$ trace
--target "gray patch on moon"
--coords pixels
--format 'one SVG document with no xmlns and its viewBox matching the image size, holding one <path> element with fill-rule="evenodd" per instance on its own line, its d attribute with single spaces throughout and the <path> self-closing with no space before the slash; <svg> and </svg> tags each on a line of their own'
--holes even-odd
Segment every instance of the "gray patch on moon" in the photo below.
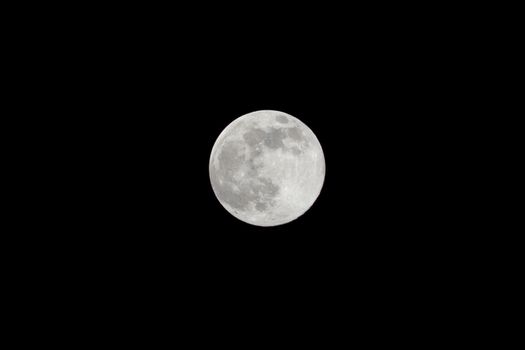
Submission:
<svg viewBox="0 0 525 350">
<path fill-rule="evenodd" d="M 219 198 L 233 208 L 240 210 L 244 210 L 248 208 L 251 198 L 243 193 L 242 187 L 239 192 L 234 191 L 234 189 L 231 183 L 222 184 L 222 185 L 216 187 L 217 195 L 219 195 Z"/>
<path fill-rule="evenodd" d="M 232 175 L 234 171 L 240 167 L 244 161 L 245 157 L 238 143 L 232 142 L 231 141 L 225 143 L 221 152 L 218 157 L 219 163 L 219 172 L 229 174 L 227 175 Z"/>
<path fill-rule="evenodd" d="M 270 181 L 272 180 L 262 177 L 258 177 L 258 170 L 261 166 L 254 163 L 252 158 L 247 160 L 239 143 L 230 141 L 225 143 L 221 152 L 218 157 L 219 165 L 219 170 L 210 173 L 210 179 L 213 186 L 216 190 L 218 197 L 234 209 L 241 211 L 245 211 L 250 208 L 250 204 L 255 203 L 256 210 L 262 211 L 266 210 L 268 206 L 274 204 L 273 200 L 280 188 Z M 234 176 L 243 166 L 247 166 L 247 174 L 245 182 L 241 182 L 235 181 Z M 245 138 L 252 141 L 257 139 L 261 135 L 258 131 L 253 134 Z"/>
<path fill-rule="evenodd" d="M 254 178 L 258 176 L 258 170 L 263 166 L 255 163 L 253 158 L 251 158 L 248 162 L 247 176 L 250 178 Z"/>
<path fill-rule="evenodd" d="M 255 206 L 255 209 L 261 212 L 264 212 L 266 210 L 267 206 L 265 203 L 261 202 L 257 202 Z"/>
<path fill-rule="evenodd" d="M 240 151 L 241 149 L 237 142 L 226 142 L 223 146 L 221 153 L 218 155 L 219 167 L 217 171 L 211 173 L 210 179 L 219 196 L 233 208 L 238 209 L 246 208 L 249 203 L 248 198 L 242 196 L 239 188 L 235 189 L 233 181 L 233 176 L 235 173 L 241 166 L 244 161 L 244 155 Z"/>
<path fill-rule="evenodd" d="M 223 201 L 235 209 L 246 211 L 249 207 L 251 203 L 255 203 L 257 210 L 265 209 L 273 203 L 273 199 L 278 192 L 279 187 L 272 183 L 267 179 L 263 178 L 259 178 L 246 183 L 241 184 L 237 184 L 239 191 L 234 191 L 234 184 L 230 182 L 223 183 L 222 185 L 212 179 L 216 186 L 217 193 Z"/>
<path fill-rule="evenodd" d="M 288 118 L 286 116 L 282 115 L 277 115 L 276 117 L 276 121 L 280 123 L 284 124 L 288 123 Z"/>
<path fill-rule="evenodd" d="M 294 146 L 290 147 L 291 151 L 294 155 L 299 155 L 303 153 L 298 147 Z"/>
<path fill-rule="evenodd" d="M 253 128 L 246 132 L 243 136 L 243 138 L 253 151 L 260 154 L 260 150 L 256 150 L 255 146 L 256 146 L 262 143 L 271 149 L 275 149 L 279 148 L 284 147 L 283 140 L 287 137 L 286 133 L 284 129 L 276 128 L 272 128 L 267 132 L 261 129 L 257 128 Z"/>
<path fill-rule="evenodd" d="M 254 128 L 255 129 L 251 129 L 243 135 L 243 138 L 247 144 L 251 147 L 253 147 L 263 141 L 266 135 L 266 134 L 262 129 Z"/>
<path fill-rule="evenodd" d="M 270 148 L 273 149 L 284 147 L 284 145 L 283 141 L 286 137 L 287 136 L 283 129 L 273 128 L 272 127 L 270 132 L 269 132 L 264 140 L 265 145 Z"/>
<path fill-rule="evenodd" d="M 304 141 L 304 138 L 301 131 L 298 127 L 294 127 L 292 128 L 288 128 L 287 131 L 289 137 L 297 141 Z"/>
<path fill-rule="evenodd" d="M 262 154 L 261 146 L 264 145 L 271 149 L 277 149 L 281 148 L 286 152 L 291 152 L 292 154 L 297 156 L 303 153 L 302 147 L 307 147 L 309 143 L 306 139 L 303 133 L 298 126 L 288 128 L 285 127 L 281 128 L 272 127 L 267 131 L 260 128 L 253 128 L 243 134 L 243 139 L 249 145 L 250 161 L 251 162 Z M 284 140 L 289 138 L 303 146 L 300 147 L 294 146 L 288 147 L 284 144 Z"/>
<path fill-rule="evenodd" d="M 263 177 L 259 178 L 258 179 L 258 180 L 261 185 L 257 185 L 255 191 L 261 194 L 272 197 L 276 195 L 279 191 L 279 187 L 273 183 L 272 184 L 271 180 Z"/>
</svg>

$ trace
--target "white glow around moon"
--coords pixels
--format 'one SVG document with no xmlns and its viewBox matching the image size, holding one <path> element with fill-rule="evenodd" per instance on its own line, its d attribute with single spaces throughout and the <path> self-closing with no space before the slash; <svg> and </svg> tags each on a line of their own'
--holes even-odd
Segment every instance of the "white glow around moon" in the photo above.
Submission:
<svg viewBox="0 0 525 350">
<path fill-rule="evenodd" d="M 290 222 L 305 213 L 313 205 L 321 190 L 325 175 L 325 162 L 321 145 L 312 131 L 303 123 L 295 117 L 279 111 L 263 110 L 244 115 L 235 120 L 220 134 L 213 147 L 209 163 L 210 180 L 215 194 L 222 206 L 235 217 L 250 224 L 261 226 L 275 226 Z"/>
</svg>

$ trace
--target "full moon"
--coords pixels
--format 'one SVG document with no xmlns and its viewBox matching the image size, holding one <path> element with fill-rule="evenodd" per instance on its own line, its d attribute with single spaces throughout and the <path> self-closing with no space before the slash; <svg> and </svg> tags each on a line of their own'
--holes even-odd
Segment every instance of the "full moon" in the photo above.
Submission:
<svg viewBox="0 0 525 350">
<path fill-rule="evenodd" d="M 325 178 L 325 159 L 320 143 L 310 128 L 298 119 L 286 113 L 270 110 L 262 110 L 243 115 L 235 120 L 224 129 L 214 144 L 209 161 L 209 172 L 212 188 L 218 200 L 225 209 L 235 217 L 249 224 L 260 226 L 275 226 L 287 223 L 296 219 L 305 213 L 313 204 L 320 193 Z"/>
</svg>

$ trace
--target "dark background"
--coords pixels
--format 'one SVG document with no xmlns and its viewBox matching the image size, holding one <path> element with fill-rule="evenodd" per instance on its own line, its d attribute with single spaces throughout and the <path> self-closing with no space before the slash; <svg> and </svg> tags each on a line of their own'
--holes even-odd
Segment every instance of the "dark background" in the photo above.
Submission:
<svg viewBox="0 0 525 350">
<path fill-rule="evenodd" d="M 33 32 L 38 57 L 34 90 L 47 92 L 39 107 L 50 112 L 40 123 L 55 132 L 48 140 L 57 153 L 42 153 L 48 158 L 45 168 L 56 187 L 46 184 L 53 201 L 42 203 L 53 213 L 42 218 L 55 232 L 36 240 L 54 249 L 47 256 L 65 271 L 71 289 L 94 297 L 85 301 L 96 309 L 98 297 L 120 313 L 147 312 L 148 307 L 173 310 L 182 305 L 192 308 L 189 324 L 197 319 L 200 312 L 211 311 L 216 322 L 234 306 L 246 305 L 247 313 L 284 310 L 296 316 L 329 315 L 332 310 L 359 313 L 364 325 L 378 313 L 394 318 L 412 306 L 414 318 L 427 307 L 445 306 L 448 290 L 436 281 L 444 278 L 461 244 L 450 219 L 461 214 L 457 206 L 450 208 L 447 182 L 457 174 L 441 165 L 457 127 L 455 101 L 461 98 L 462 78 L 451 67 L 462 63 L 459 56 L 443 49 L 443 28 L 423 9 L 420 15 L 396 16 L 387 8 L 355 9 L 348 11 L 311 11 L 311 15 L 271 10 L 230 18 L 171 10 L 99 11 L 96 16 L 69 16 L 50 32 Z M 261 109 L 281 110 L 300 119 L 312 129 L 322 145 L 326 161 L 326 178 L 319 198 L 305 214 L 291 223 L 271 228 L 256 227 L 235 219 L 216 200 L 209 181 L 208 164 L 212 147 L 220 132 L 238 116 Z M 138 298 L 142 302 L 130 309 L 128 305 Z M 462 44 L 447 40 L 447 46 Z"/>
<path fill-rule="evenodd" d="M 418 232 L 432 230 L 436 222 L 428 220 L 431 198 L 439 184 L 435 179 L 438 172 L 430 159 L 447 141 L 439 139 L 440 124 L 448 122 L 443 114 L 441 101 L 447 93 L 442 85 L 443 66 L 422 42 L 429 39 L 424 35 L 393 33 L 386 27 L 368 29 L 364 34 L 324 33 L 317 38 L 306 28 L 288 39 L 283 28 L 273 31 L 263 28 L 236 39 L 237 29 L 219 35 L 210 30 L 187 37 L 176 30 L 168 34 L 155 31 L 143 37 L 126 34 L 115 38 L 106 32 L 94 48 L 81 55 L 71 79 L 85 79 L 85 85 L 79 92 L 83 125 L 75 121 L 80 133 L 88 138 L 87 155 L 92 157 L 93 186 L 103 211 L 93 216 L 107 220 L 118 236 L 131 236 L 155 246 L 161 241 L 163 247 L 188 243 L 198 249 L 202 240 L 236 253 L 266 251 L 266 245 L 283 248 L 287 256 L 298 243 L 332 257 L 343 256 L 328 251 L 360 246 L 390 256 L 393 246 L 403 249 L 422 237 Z M 318 201 L 303 217 L 283 227 L 257 228 L 240 222 L 227 213 L 215 199 L 208 178 L 209 153 L 218 135 L 232 120 L 246 113 L 262 109 L 282 110 L 299 118 L 314 130 L 324 149 L 327 169 L 325 185 Z"/>
<path fill-rule="evenodd" d="M 440 187 L 437 150 L 446 146 L 446 136 L 441 138 L 439 131 L 448 122 L 443 101 L 453 98 L 447 86 L 447 62 L 439 51 L 432 30 L 416 30 L 421 24 L 406 25 L 385 17 L 360 19 L 336 18 L 332 21 L 289 23 L 278 17 L 263 24 L 258 21 L 196 27 L 166 18 L 137 20 L 120 16 L 69 34 L 59 42 L 64 54 L 53 58 L 63 74 L 59 82 L 66 123 L 73 131 L 65 135 L 82 148 L 69 158 L 78 165 L 72 172 L 81 179 L 81 193 L 87 196 L 79 214 L 95 237 L 91 244 L 124 254 L 171 259 L 176 251 L 186 259 L 213 266 L 234 256 L 238 268 L 245 268 L 244 260 L 276 268 L 285 262 L 322 266 L 329 271 L 354 262 L 389 267 L 408 258 L 416 260 L 427 255 L 438 238 L 433 233 L 440 226 L 434 198 Z M 239 221 L 226 212 L 215 198 L 208 178 L 208 162 L 211 149 L 220 132 L 238 116 L 260 109 L 281 110 L 299 118 L 315 132 L 323 147 L 326 159 L 326 179 L 320 197 L 307 213 L 292 223 L 275 228 L 258 228 Z"/>
<path fill-rule="evenodd" d="M 433 259 L 443 239 L 438 200 L 434 199 L 441 183 L 433 154 L 446 140 L 434 144 L 437 129 L 444 120 L 439 107 L 441 93 L 434 84 L 440 69 L 435 60 L 412 59 L 426 55 L 417 40 L 407 42 L 388 39 L 389 31 L 379 34 L 369 33 L 363 38 L 347 39 L 342 33 L 334 38 L 327 35 L 317 41 L 307 38 L 280 42 L 278 30 L 268 41 L 253 34 L 243 41 L 217 44 L 214 36 L 184 44 L 170 43 L 171 36 L 130 43 L 114 50 L 112 42 L 108 44 L 110 55 L 87 69 L 88 89 L 86 121 L 90 130 L 88 154 L 95 154 L 84 177 L 93 194 L 88 192 L 87 238 L 103 258 L 146 268 L 148 274 L 169 274 L 174 270 L 193 278 L 245 285 L 269 278 L 277 285 L 295 283 L 296 279 L 317 286 L 333 283 L 332 290 L 356 277 L 361 283 L 386 284 L 418 281 L 439 263 Z M 227 213 L 216 199 L 209 182 L 208 163 L 212 146 L 222 130 L 238 116 L 260 109 L 280 110 L 295 116 L 307 124 L 319 138 L 326 157 L 326 178 L 322 192 L 312 208 L 296 221 L 279 227 L 262 228 L 245 224 Z"/>
</svg>

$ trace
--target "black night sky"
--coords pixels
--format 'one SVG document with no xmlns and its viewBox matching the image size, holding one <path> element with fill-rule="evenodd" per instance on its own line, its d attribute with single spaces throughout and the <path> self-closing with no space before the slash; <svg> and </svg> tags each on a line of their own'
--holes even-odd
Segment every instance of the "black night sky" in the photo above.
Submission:
<svg viewBox="0 0 525 350">
<path fill-rule="evenodd" d="M 226 294 L 248 297 L 258 291 L 297 302 L 304 293 L 334 309 L 342 306 L 346 298 L 365 305 L 394 306 L 384 298 L 404 298 L 412 287 L 425 288 L 443 263 L 441 253 L 446 246 L 450 255 L 456 242 L 447 217 L 461 214 L 447 206 L 447 182 L 455 175 L 440 166 L 448 140 L 442 131 L 454 128 L 454 115 L 449 112 L 452 95 L 445 58 L 435 51 L 434 33 L 405 26 L 385 14 L 380 21 L 375 10 L 367 18 L 355 13 L 320 22 L 308 20 L 287 26 L 277 17 L 271 22 L 243 21 L 216 26 L 184 25 L 169 16 L 145 18 L 139 23 L 131 17 L 120 17 L 119 25 L 72 33 L 66 53 L 57 64 L 63 72 L 59 98 L 63 119 L 55 124 L 68 142 L 56 145 L 66 157 L 59 180 L 68 189 L 62 202 L 60 234 L 52 241 L 76 263 L 73 275 L 91 274 L 122 291 L 138 280 L 137 290 L 145 291 L 151 285 L 162 301 L 182 292 L 182 302 L 194 298 L 207 307 L 225 306 Z M 326 178 L 319 198 L 303 216 L 287 224 L 269 228 L 249 225 L 231 216 L 216 199 L 209 180 L 208 165 L 211 149 L 220 132 L 233 120 L 246 113 L 266 109 L 283 111 L 300 119 L 313 130 L 323 147 L 326 163 Z"/>
</svg>

